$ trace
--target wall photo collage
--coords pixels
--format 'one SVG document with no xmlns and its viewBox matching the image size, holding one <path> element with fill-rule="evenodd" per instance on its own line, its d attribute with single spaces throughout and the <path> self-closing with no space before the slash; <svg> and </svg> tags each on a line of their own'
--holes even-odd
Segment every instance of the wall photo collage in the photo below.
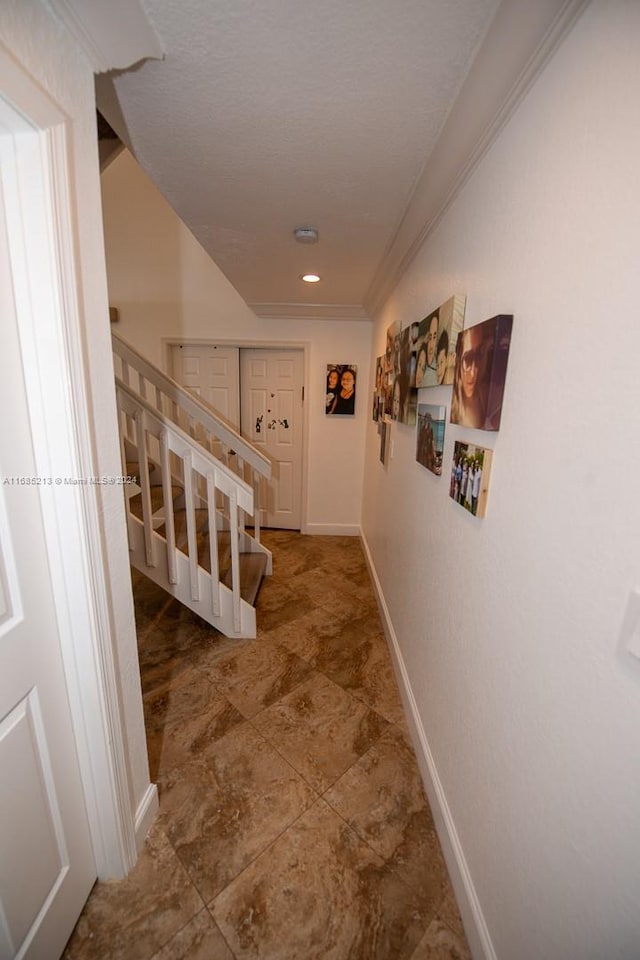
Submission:
<svg viewBox="0 0 640 960">
<path fill-rule="evenodd" d="M 387 329 L 385 353 L 376 359 L 375 386 L 371 414 L 381 435 L 381 462 L 386 463 L 391 421 L 417 426 L 416 461 L 438 477 L 444 470 L 444 439 L 447 411 L 444 405 L 423 403 L 417 392 L 432 387 L 452 386 L 450 423 L 464 427 L 495 432 L 500 426 L 513 319 L 513 315 L 501 314 L 470 327 L 464 327 L 466 296 L 456 294 L 421 320 L 402 329 L 400 320 Z M 455 440 L 450 472 L 450 497 L 475 517 L 485 517 L 493 450 L 461 440 Z"/>
</svg>

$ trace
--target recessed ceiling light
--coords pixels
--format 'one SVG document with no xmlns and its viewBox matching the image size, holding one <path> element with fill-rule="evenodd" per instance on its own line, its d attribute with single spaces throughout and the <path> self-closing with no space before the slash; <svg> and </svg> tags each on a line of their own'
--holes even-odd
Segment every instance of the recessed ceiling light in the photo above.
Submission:
<svg viewBox="0 0 640 960">
<path fill-rule="evenodd" d="M 320 276 L 315 274 L 305 274 L 301 276 L 302 280 L 308 283 L 315 283 L 320 281 Z"/>
</svg>

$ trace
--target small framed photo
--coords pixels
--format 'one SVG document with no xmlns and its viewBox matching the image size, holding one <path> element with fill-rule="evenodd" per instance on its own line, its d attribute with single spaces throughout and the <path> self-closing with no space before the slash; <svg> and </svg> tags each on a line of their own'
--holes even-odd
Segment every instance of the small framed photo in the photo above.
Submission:
<svg viewBox="0 0 640 960">
<path fill-rule="evenodd" d="M 493 451 L 470 443 L 455 441 L 450 480 L 450 497 L 463 508 L 473 515 L 479 517 L 485 517 Z"/>
<path fill-rule="evenodd" d="M 354 416 L 355 410 L 357 368 L 356 364 L 326 364 L 325 415 Z"/>
</svg>

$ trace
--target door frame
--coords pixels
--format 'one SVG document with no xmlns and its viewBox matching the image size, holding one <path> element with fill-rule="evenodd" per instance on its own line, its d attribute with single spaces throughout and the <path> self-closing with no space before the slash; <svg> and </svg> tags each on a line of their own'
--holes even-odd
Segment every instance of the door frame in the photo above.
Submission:
<svg viewBox="0 0 640 960">
<path fill-rule="evenodd" d="M 303 384 L 304 398 L 302 416 L 302 427 L 303 431 L 302 442 L 301 497 L 301 521 L 300 532 L 305 535 L 308 531 L 308 473 L 309 451 L 309 409 L 307 385 L 310 381 L 310 361 L 311 343 L 307 341 L 266 340 L 253 338 L 245 340 L 237 338 L 210 338 L 198 336 L 188 337 L 173 337 L 161 337 L 161 355 L 164 372 L 171 377 L 171 348 L 181 343 L 192 345 L 235 347 L 239 349 L 262 349 L 269 350 L 288 349 L 303 350 Z"/>
<path fill-rule="evenodd" d="M 10 187 L 5 194 L 7 227 L 26 390 L 32 426 L 35 461 L 39 477 L 94 477 L 98 472 L 93 448 L 95 437 L 90 404 L 90 387 L 84 367 L 80 290 L 77 279 L 78 234 L 74 211 L 72 168 L 73 125 L 66 114 L 0 44 L 0 121 L 19 162 L 4 164 Z M 137 860 L 136 827 L 131 809 L 130 790 L 109 597 L 110 575 L 100 528 L 100 508 L 95 485 L 40 486 L 40 499 L 64 669 L 98 877 L 117 878 L 124 876 Z"/>
</svg>

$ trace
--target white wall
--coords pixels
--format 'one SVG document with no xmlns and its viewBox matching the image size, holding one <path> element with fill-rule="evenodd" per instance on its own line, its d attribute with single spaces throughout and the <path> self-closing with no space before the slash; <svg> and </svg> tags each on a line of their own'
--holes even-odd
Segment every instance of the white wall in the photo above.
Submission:
<svg viewBox="0 0 640 960">
<path fill-rule="evenodd" d="M 450 826 L 445 846 L 454 850 L 480 912 L 470 936 L 481 957 L 482 922 L 486 923 L 485 953 L 505 960 L 631 960 L 640 954 L 640 664 L 618 650 L 630 592 L 640 585 L 640 516 L 635 481 L 640 472 L 640 324 L 638 320 L 638 225 L 640 221 L 640 5 L 634 0 L 593 0 L 419 254 L 375 323 L 374 356 L 383 352 L 385 327 L 398 318 L 405 327 L 457 292 L 468 294 L 466 326 L 504 312 L 515 316 L 501 430 L 497 435 L 446 425 L 445 474 L 437 479 L 415 462 L 415 429 L 394 425 L 395 457 L 385 469 L 378 462 L 378 438 L 373 423 L 367 426 L 363 527 L 415 705 L 415 719 L 424 732 L 422 764 L 430 769 L 432 797 L 441 791 L 437 818 Z M 448 473 L 455 439 L 466 438 L 496 448 L 486 519 L 474 519 L 448 498 Z M 450 403 L 450 387 L 421 391 L 420 401 Z"/>
<path fill-rule="evenodd" d="M 102 173 L 102 195 L 110 304 L 119 310 L 120 320 L 113 330 L 160 367 L 165 367 L 164 338 L 203 339 L 264 346 L 286 344 L 307 345 L 309 362 L 305 395 L 308 409 L 308 452 L 306 533 L 359 533 L 365 436 L 365 424 L 370 414 L 369 375 L 371 352 L 371 323 L 367 321 L 260 319 L 253 313 L 126 150 Z M 344 418 L 325 417 L 324 410 L 326 363 L 356 363 L 359 371 L 355 417 Z"/>
<path fill-rule="evenodd" d="M 110 346 L 100 200 L 93 73 L 89 63 L 48 8 L 35 0 L 4 0 L 0 6 L 0 37 L 12 55 L 70 119 L 69 130 L 72 205 L 75 213 L 79 255 L 77 259 L 78 285 L 81 312 L 79 338 L 84 347 L 84 357 L 90 404 L 96 475 L 117 476 L 121 474 Z M 149 780 L 130 580 L 122 488 L 113 486 L 97 487 L 99 515 L 97 519 L 104 550 L 108 611 L 117 662 L 120 705 L 126 729 L 126 748 L 130 779 L 130 799 L 132 816 L 140 815 L 148 794 Z"/>
</svg>

